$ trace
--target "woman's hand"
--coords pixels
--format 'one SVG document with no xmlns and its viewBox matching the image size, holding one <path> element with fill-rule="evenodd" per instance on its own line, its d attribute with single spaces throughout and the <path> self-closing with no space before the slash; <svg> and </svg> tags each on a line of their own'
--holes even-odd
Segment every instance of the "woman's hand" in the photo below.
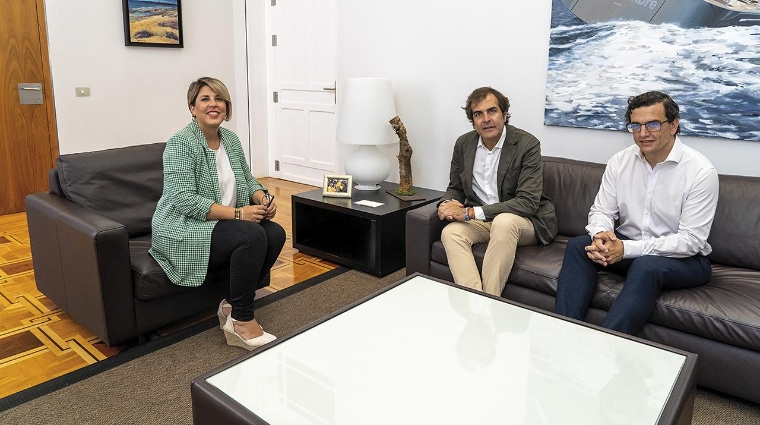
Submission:
<svg viewBox="0 0 760 425">
<path fill-rule="evenodd" d="M 277 207 L 274 201 L 276 197 L 272 194 L 270 194 L 265 190 L 258 190 L 251 196 L 252 204 L 259 206 L 263 206 L 265 210 L 262 215 L 263 215 L 264 219 L 269 220 L 273 219 L 276 214 Z"/>
<path fill-rule="evenodd" d="M 241 219 L 256 222 L 261 222 L 262 220 L 267 219 L 267 207 L 263 205 L 249 205 L 241 208 Z"/>
<path fill-rule="evenodd" d="M 276 204 L 273 198 L 272 199 L 267 206 L 266 204 L 266 210 L 264 216 L 265 219 L 269 220 L 273 219 L 276 214 L 277 208 Z M 266 202 L 266 198 L 265 197 L 264 202 Z"/>
<path fill-rule="evenodd" d="M 270 220 L 275 216 L 277 208 L 273 201 L 268 205 L 257 204 L 244 206 L 238 209 L 240 210 L 240 219 L 259 223 L 263 220 Z M 231 220 L 235 218 L 234 212 L 237 208 L 232 208 L 227 206 L 223 206 L 218 204 L 213 204 L 209 212 L 206 216 L 206 220 Z"/>
</svg>

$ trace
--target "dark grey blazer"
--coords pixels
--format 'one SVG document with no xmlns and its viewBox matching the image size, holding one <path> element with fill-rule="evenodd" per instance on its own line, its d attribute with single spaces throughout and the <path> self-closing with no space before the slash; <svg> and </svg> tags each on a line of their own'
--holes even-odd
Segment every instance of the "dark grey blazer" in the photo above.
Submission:
<svg viewBox="0 0 760 425">
<path fill-rule="evenodd" d="M 455 199 L 468 206 L 482 206 L 487 220 L 491 220 L 499 213 L 512 213 L 530 219 L 534 226 L 537 241 L 543 245 L 552 241 L 557 232 L 557 221 L 554 207 L 549 198 L 543 195 L 543 167 L 539 140 L 529 133 L 510 125 L 506 125 L 506 137 L 502 150 L 497 172 L 500 202 L 492 205 L 483 205 L 483 201 L 476 196 L 472 189 L 474 162 L 479 136 L 474 130 L 459 137 L 455 144 L 451 162 L 450 181 L 446 192 L 442 199 Z"/>
</svg>

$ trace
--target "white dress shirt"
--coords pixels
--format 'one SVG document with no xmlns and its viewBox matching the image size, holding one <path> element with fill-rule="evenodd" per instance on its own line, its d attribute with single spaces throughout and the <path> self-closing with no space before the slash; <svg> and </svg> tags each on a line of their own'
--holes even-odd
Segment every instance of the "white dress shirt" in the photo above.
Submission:
<svg viewBox="0 0 760 425">
<path fill-rule="evenodd" d="M 482 137 L 479 138 L 473 166 L 473 179 L 472 188 L 476 196 L 486 205 L 494 204 L 499 202 L 499 197 L 497 179 L 497 173 L 502 149 L 506 136 L 506 125 L 505 125 L 499 140 L 493 149 L 489 150 L 483 143 Z M 473 207 L 475 214 L 475 219 L 486 220 L 485 214 L 480 206 Z"/>
<path fill-rule="evenodd" d="M 646 160 L 636 144 L 612 156 L 607 164 L 599 191 L 589 214 L 587 232 L 592 236 L 598 232 L 613 229 L 615 220 L 619 218 L 621 225 L 616 229 L 631 240 L 624 240 L 624 258 L 634 258 L 645 255 L 657 255 L 666 257 L 683 258 L 698 254 L 707 255 L 713 251 L 707 241 L 717 205 L 719 185 L 717 172 L 711 163 L 704 155 L 684 145 L 677 136 L 674 145 L 666 159 L 652 168 Z"/>
</svg>

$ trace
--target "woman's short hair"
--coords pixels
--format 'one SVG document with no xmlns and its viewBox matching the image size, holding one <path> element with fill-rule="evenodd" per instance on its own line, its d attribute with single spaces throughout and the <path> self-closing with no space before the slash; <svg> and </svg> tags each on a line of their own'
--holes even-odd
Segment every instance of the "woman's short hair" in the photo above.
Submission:
<svg viewBox="0 0 760 425">
<path fill-rule="evenodd" d="M 509 112 L 510 103 L 507 97 L 497 90 L 490 87 L 481 87 L 476 89 L 469 95 L 463 108 L 465 110 L 468 120 L 473 124 L 473 114 L 472 107 L 473 103 L 478 103 L 485 99 L 489 94 L 493 94 L 496 98 L 502 113 L 506 114 L 505 124 L 508 124 L 511 115 Z"/>
<path fill-rule="evenodd" d="M 197 80 L 192 82 L 189 87 L 187 95 L 188 107 L 194 106 L 198 95 L 200 91 L 204 86 L 208 87 L 224 100 L 227 114 L 224 120 L 229 121 L 232 116 L 232 104 L 229 92 L 225 85 L 218 79 L 210 77 L 202 77 Z"/>
</svg>

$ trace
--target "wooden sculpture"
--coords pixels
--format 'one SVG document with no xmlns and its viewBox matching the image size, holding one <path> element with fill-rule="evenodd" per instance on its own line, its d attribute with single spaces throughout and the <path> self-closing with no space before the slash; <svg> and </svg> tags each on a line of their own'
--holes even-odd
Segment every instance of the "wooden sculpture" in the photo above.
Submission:
<svg viewBox="0 0 760 425">
<path fill-rule="evenodd" d="M 399 152 L 397 158 L 399 162 L 399 179 L 400 177 L 399 187 L 396 193 L 402 196 L 410 196 L 415 194 L 413 187 L 413 183 L 411 163 L 411 158 L 413 151 L 408 141 L 405 126 L 397 115 L 389 122 L 400 139 Z"/>
</svg>

